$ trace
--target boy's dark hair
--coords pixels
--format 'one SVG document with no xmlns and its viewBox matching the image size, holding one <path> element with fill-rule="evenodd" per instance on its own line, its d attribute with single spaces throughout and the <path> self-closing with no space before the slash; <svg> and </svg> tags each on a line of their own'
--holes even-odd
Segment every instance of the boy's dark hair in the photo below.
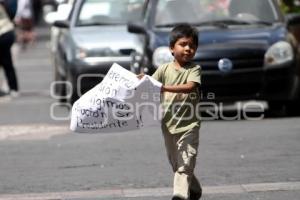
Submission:
<svg viewBox="0 0 300 200">
<path fill-rule="evenodd" d="M 197 47 L 198 45 L 198 33 L 197 29 L 190 25 L 191 24 L 185 23 L 183 23 L 178 25 L 173 28 L 170 34 L 170 40 L 169 45 L 170 47 L 174 47 L 175 44 L 178 39 L 185 37 L 189 37 L 193 38 L 193 42 Z"/>
</svg>

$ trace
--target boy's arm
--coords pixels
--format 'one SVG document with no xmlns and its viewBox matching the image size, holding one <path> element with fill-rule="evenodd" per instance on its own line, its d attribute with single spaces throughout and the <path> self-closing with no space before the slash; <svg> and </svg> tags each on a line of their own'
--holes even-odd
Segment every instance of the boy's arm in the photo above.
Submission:
<svg viewBox="0 0 300 200">
<path fill-rule="evenodd" d="M 176 85 L 172 86 L 174 85 L 165 85 L 161 87 L 161 92 L 165 92 L 180 93 L 188 93 L 192 92 L 194 88 L 198 86 L 198 83 L 191 81 L 184 84 Z"/>
<path fill-rule="evenodd" d="M 164 91 L 176 93 L 188 93 L 192 92 L 195 88 L 195 87 L 199 87 L 201 83 L 201 67 L 198 65 L 196 65 L 191 71 L 188 77 L 187 82 L 186 84 L 174 85 L 170 85 L 162 86 L 162 87 L 161 91 L 164 92 Z"/>
</svg>

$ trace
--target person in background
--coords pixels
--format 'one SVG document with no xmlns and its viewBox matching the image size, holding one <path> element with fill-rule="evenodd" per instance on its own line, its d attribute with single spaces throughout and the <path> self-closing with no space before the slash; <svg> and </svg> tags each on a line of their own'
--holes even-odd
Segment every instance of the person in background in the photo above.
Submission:
<svg viewBox="0 0 300 200">
<path fill-rule="evenodd" d="M 14 25 L 12 21 L 14 17 L 16 9 L 17 3 L 12 0 L 0 0 L 0 66 L 2 66 L 4 70 L 5 74 L 9 87 L 9 93 L 13 96 L 17 96 L 18 89 L 18 85 L 17 78 L 12 58 L 11 52 L 11 48 L 13 44 L 15 41 L 15 29 Z"/>
<path fill-rule="evenodd" d="M 34 24 L 37 25 L 41 22 L 40 21 L 42 13 L 42 4 L 41 0 L 32 0 L 32 6 L 33 14 Z"/>
<path fill-rule="evenodd" d="M 26 49 L 28 43 L 32 43 L 33 42 L 35 38 L 35 34 L 33 30 L 34 26 L 34 24 L 32 2 L 31 0 L 18 0 L 18 6 L 16 15 L 15 20 L 16 24 L 20 31 L 19 30 L 18 37 L 18 42 L 20 42 L 22 46 L 22 49 Z"/>
</svg>

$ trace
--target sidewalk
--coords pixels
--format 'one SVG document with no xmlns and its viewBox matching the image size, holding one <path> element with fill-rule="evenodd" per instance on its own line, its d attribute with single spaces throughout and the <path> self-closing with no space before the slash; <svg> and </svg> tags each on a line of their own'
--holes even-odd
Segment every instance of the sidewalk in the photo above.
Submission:
<svg viewBox="0 0 300 200">
<path fill-rule="evenodd" d="M 219 199 L 226 200 L 249 200 L 247 199 L 256 200 L 278 200 L 282 199 L 293 200 L 299 200 L 300 190 L 300 182 L 292 182 L 288 183 L 267 183 L 253 184 L 239 185 L 217 186 L 203 187 L 203 197 L 200 199 L 207 200 L 215 200 Z M 144 188 L 140 189 L 112 189 L 88 191 L 75 191 L 56 193 L 31 194 L 11 195 L 0 195 L 0 200 L 8 200 L 12 199 L 17 200 L 49 200 L 53 199 L 60 200 L 100 200 L 107 199 L 118 200 L 123 199 L 133 200 L 137 199 L 144 200 L 152 199 L 163 200 L 171 199 L 172 188 Z"/>
</svg>

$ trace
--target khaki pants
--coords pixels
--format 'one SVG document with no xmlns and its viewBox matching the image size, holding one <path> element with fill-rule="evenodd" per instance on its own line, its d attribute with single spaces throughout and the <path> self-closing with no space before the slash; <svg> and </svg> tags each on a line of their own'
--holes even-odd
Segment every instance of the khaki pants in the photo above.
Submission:
<svg viewBox="0 0 300 200">
<path fill-rule="evenodd" d="M 199 141 L 199 126 L 183 133 L 177 134 L 171 134 L 163 124 L 162 127 L 162 131 L 164 136 L 166 149 L 169 161 L 172 167 L 174 174 L 173 196 L 178 196 L 184 199 L 189 199 L 189 191 L 192 190 L 193 192 L 200 193 L 201 187 L 197 179 L 194 174 L 194 170 L 196 162 L 197 153 Z"/>
</svg>

